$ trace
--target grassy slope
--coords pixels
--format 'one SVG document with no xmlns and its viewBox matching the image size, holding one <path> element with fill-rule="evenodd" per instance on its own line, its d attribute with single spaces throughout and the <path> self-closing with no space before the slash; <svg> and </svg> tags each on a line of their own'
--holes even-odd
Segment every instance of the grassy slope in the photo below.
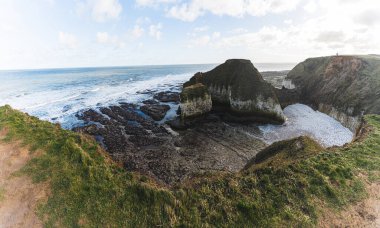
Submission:
<svg viewBox="0 0 380 228">
<path fill-rule="evenodd" d="M 30 175 L 35 182 L 49 181 L 52 193 L 47 203 L 40 206 L 38 212 L 47 226 L 108 226 L 112 227 L 123 226 L 131 227 L 142 226 L 213 226 L 223 227 L 228 226 L 310 226 L 315 225 L 318 215 L 318 205 L 322 203 L 337 209 L 361 199 L 366 195 L 363 183 L 357 176 L 358 172 L 371 174 L 380 171 L 380 116 L 366 116 L 366 119 L 373 129 L 367 138 L 348 147 L 312 153 L 308 157 L 286 162 L 282 165 L 249 168 L 238 174 L 215 173 L 202 176 L 172 189 L 160 187 L 146 177 L 126 172 L 112 163 L 92 139 L 69 131 L 63 130 L 58 126 L 31 117 L 5 106 L 0 108 L 0 127 L 9 130 L 7 140 L 16 140 L 20 139 L 34 150 L 39 149 L 47 152 L 32 160 L 22 169 L 21 174 Z"/>
</svg>

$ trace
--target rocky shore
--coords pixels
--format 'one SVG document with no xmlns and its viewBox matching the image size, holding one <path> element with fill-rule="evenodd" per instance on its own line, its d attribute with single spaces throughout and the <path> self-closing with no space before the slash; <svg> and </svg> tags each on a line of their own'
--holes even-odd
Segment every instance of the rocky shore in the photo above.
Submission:
<svg viewBox="0 0 380 228">
<path fill-rule="evenodd" d="M 275 73 L 269 72 L 262 74 L 269 78 L 272 85 L 266 81 L 249 60 L 227 60 L 225 63 L 208 72 L 195 74 L 190 80 L 182 85 L 174 85 L 175 89 L 164 91 L 140 91 L 151 98 L 136 104 L 122 103 L 108 107 L 87 110 L 77 114 L 78 118 L 84 121 L 85 125 L 74 130 L 92 135 L 104 146 L 114 160 L 122 164 L 127 170 L 136 171 L 149 175 L 162 183 L 171 185 L 178 183 L 199 173 L 214 171 L 223 171 L 236 172 L 240 170 L 259 152 L 268 146 L 264 141 L 258 123 L 282 123 L 285 119 L 282 109 L 292 104 L 299 103 L 305 103 L 316 109 L 320 109 L 354 131 L 357 126 L 354 117 L 342 115 L 339 107 L 346 107 L 332 103 L 328 106 L 324 105 L 328 100 L 327 96 L 330 89 L 320 90 L 319 102 L 310 90 L 313 80 L 301 75 L 299 68 L 313 72 L 303 63 L 289 72 L 284 71 Z M 361 69 L 364 63 L 360 63 L 356 68 L 352 68 L 352 76 L 354 81 L 359 78 L 357 69 Z M 333 73 L 326 75 L 324 81 L 330 80 L 334 81 Z M 358 108 L 353 109 L 353 113 L 357 115 Z M 280 78 L 288 80 L 285 84 Z M 339 102 L 332 98 L 331 102 Z M 345 125 L 346 121 L 352 125 Z M 333 69 L 337 67 L 327 67 Z"/>
<path fill-rule="evenodd" d="M 79 119 L 85 121 L 86 126 L 74 129 L 75 131 L 82 132 L 92 135 L 104 146 L 114 160 L 122 164 L 128 170 L 146 174 L 165 184 L 175 184 L 199 173 L 210 171 L 225 171 L 236 172 L 243 168 L 249 159 L 266 146 L 264 142 L 248 135 L 243 131 L 244 125 L 224 122 L 217 114 L 211 114 L 203 119 L 195 121 L 191 127 L 185 130 L 177 131 L 172 130 L 167 124 L 158 122 L 156 116 L 163 116 L 168 105 L 173 103 L 163 104 L 156 100 L 147 100 L 141 105 L 123 103 L 119 105 L 102 108 L 98 110 L 88 110 L 78 115 Z M 257 126 L 253 124 L 248 126 L 259 133 Z M 152 96 L 157 97 L 157 93 Z"/>
<path fill-rule="evenodd" d="M 210 84 L 193 83 L 194 79 L 201 80 L 198 73 L 188 82 L 184 84 L 182 92 L 164 91 L 141 91 L 153 98 L 143 101 L 139 104 L 122 103 L 113 106 L 100 108 L 99 110 L 91 109 L 78 114 L 77 117 L 85 122 L 85 126 L 74 129 L 94 136 L 106 149 L 114 160 L 122 164 L 127 170 L 136 171 L 147 174 L 166 184 L 175 184 L 199 173 L 211 171 L 225 171 L 236 172 L 240 170 L 260 151 L 268 145 L 254 135 L 261 133 L 253 120 L 261 120 L 277 122 L 283 121 L 284 117 L 273 88 L 270 84 L 265 81 L 249 60 L 229 60 L 214 70 L 203 74 L 207 78 L 203 79 Z M 179 115 L 174 118 L 165 118 L 169 110 L 178 108 Z M 223 77 L 216 78 L 215 72 L 226 72 Z"/>
</svg>

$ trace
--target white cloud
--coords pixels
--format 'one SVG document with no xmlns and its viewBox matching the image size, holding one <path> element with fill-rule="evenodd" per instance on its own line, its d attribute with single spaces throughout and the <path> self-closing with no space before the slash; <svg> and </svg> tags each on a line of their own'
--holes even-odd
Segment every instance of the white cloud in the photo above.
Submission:
<svg viewBox="0 0 380 228">
<path fill-rule="evenodd" d="M 66 47 L 69 48 L 73 49 L 77 47 L 78 45 L 78 41 L 75 35 L 68 33 L 62 32 L 61 30 L 58 35 L 59 42 Z"/>
<path fill-rule="evenodd" d="M 207 26 L 200 26 L 202 27 L 198 27 L 194 28 L 194 32 L 204 32 L 208 30 L 210 28 Z"/>
<path fill-rule="evenodd" d="M 243 28 L 236 28 L 230 31 L 229 32 L 229 33 L 234 34 L 239 34 L 246 33 L 249 31 L 247 29 Z"/>
<path fill-rule="evenodd" d="M 316 11 L 318 7 L 317 2 L 316 4 L 315 0 L 310 0 L 303 8 L 306 12 L 311 13 L 317 12 Z"/>
<path fill-rule="evenodd" d="M 136 4 L 139 6 L 150 7 L 155 7 L 159 5 L 159 4 L 166 3 L 174 3 L 178 1 L 176 0 L 136 0 Z"/>
<path fill-rule="evenodd" d="M 340 31 L 323 31 L 318 34 L 315 40 L 318 42 L 325 43 L 337 43 L 341 42 L 345 40 L 345 36 L 344 32 Z"/>
<path fill-rule="evenodd" d="M 380 22 L 380 13 L 379 9 L 369 9 L 360 13 L 354 18 L 356 22 L 357 22 L 363 25 L 371 26 L 375 24 Z"/>
<path fill-rule="evenodd" d="M 96 36 L 98 44 L 99 43 L 103 43 L 103 44 L 108 42 L 109 40 L 109 36 L 107 32 L 98 32 Z"/>
<path fill-rule="evenodd" d="M 217 39 L 220 38 L 221 34 L 220 32 L 213 32 L 212 37 L 213 39 Z"/>
<path fill-rule="evenodd" d="M 245 15 L 259 16 L 263 16 L 272 13 L 281 13 L 289 11 L 294 10 L 298 4 L 302 0 L 289 0 L 285 1 L 279 0 L 217 0 L 219 1 L 211 0 L 191 0 L 190 2 L 178 4 L 171 6 L 167 12 L 167 16 L 175 18 L 185 21 L 193 21 L 206 13 L 210 13 L 216 15 L 221 16 L 225 15 L 235 17 L 242 17 Z"/>
<path fill-rule="evenodd" d="M 136 20 L 136 24 L 142 25 L 143 24 L 147 24 L 151 23 L 151 19 L 148 17 L 140 17 Z"/>
<path fill-rule="evenodd" d="M 255 32 L 250 32 L 222 37 L 216 42 L 209 42 L 209 45 L 218 49 L 224 49 L 235 50 L 239 48 L 247 48 L 257 56 L 263 57 L 267 56 L 272 59 L 277 55 L 284 61 L 284 59 L 295 59 L 300 56 L 313 56 L 334 54 L 338 51 L 343 54 L 357 54 L 376 53 L 380 52 L 378 41 L 380 38 L 380 24 L 376 22 L 380 19 L 377 15 L 368 12 L 380 12 L 380 5 L 370 5 L 370 1 L 342 3 L 342 0 L 331 0 L 327 3 L 322 0 L 315 3 L 318 4 L 318 15 L 309 16 L 302 21 L 297 21 L 276 27 L 276 26 L 268 27 L 264 26 L 259 30 Z"/>
<path fill-rule="evenodd" d="M 131 32 L 132 36 L 136 39 L 141 37 L 144 33 L 144 29 L 138 25 L 135 25 L 135 26 Z"/>
<path fill-rule="evenodd" d="M 161 23 L 159 23 L 155 25 L 150 25 L 149 28 L 149 35 L 153 37 L 158 40 L 160 40 L 162 35 L 161 28 L 162 30 L 162 26 L 163 27 Z"/>
<path fill-rule="evenodd" d="M 98 32 L 96 35 L 96 39 L 98 43 L 106 45 L 109 45 L 118 48 L 124 48 L 126 45 L 124 41 L 117 36 L 111 36 L 106 32 Z"/>
<path fill-rule="evenodd" d="M 113 19 L 118 17 L 122 10 L 122 7 L 118 0 L 96 0 L 93 7 L 92 11 L 92 15 L 95 20 L 100 22 L 105 21 L 108 19 Z"/>
<path fill-rule="evenodd" d="M 219 32 L 214 32 L 210 35 L 203 35 L 198 37 L 196 36 L 191 39 L 188 46 L 190 48 L 202 46 L 206 46 L 211 44 L 216 41 L 221 37 L 221 33 Z M 189 34 L 192 36 L 194 36 L 194 34 Z"/>
<path fill-rule="evenodd" d="M 77 6 L 76 10 L 78 14 L 82 15 L 88 11 L 90 12 L 93 19 L 98 22 L 104 22 L 109 20 L 118 18 L 122 11 L 122 6 L 119 1 L 120 0 L 86 0 L 85 2 L 81 1 L 77 2 Z"/>
<path fill-rule="evenodd" d="M 284 32 L 276 27 L 269 27 L 263 26 L 259 31 L 255 32 L 239 34 L 221 38 L 218 42 L 214 44 L 217 48 L 227 47 L 232 48 L 230 47 L 235 47 L 244 46 L 248 48 L 253 47 L 268 47 L 268 45 L 279 44 L 284 43 L 284 38 L 286 38 L 285 32 Z"/>
<path fill-rule="evenodd" d="M 204 46 L 208 45 L 211 39 L 212 38 L 208 35 L 206 35 L 204 36 L 198 37 L 190 41 L 190 43 L 189 47 L 200 46 Z"/>
</svg>

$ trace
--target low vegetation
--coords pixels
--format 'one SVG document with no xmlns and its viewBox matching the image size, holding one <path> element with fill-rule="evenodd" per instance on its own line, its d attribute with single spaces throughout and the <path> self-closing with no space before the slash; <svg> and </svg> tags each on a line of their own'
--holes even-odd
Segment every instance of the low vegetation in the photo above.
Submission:
<svg viewBox="0 0 380 228">
<path fill-rule="evenodd" d="M 178 186 L 168 187 L 161 186 L 147 177 L 128 172 L 112 162 L 94 140 L 86 136 L 62 129 L 57 125 L 42 121 L 15 110 L 8 106 L 0 107 L 0 129 L 6 127 L 8 134 L 5 140 L 20 140 L 33 151 L 39 150 L 45 152 L 30 161 L 19 173 L 31 176 L 34 182 L 48 182 L 51 188 L 51 194 L 47 202 L 40 205 L 38 209 L 39 216 L 47 226 L 93 227 L 151 227 L 155 226 L 170 227 L 175 226 L 184 227 L 213 226 L 222 227 L 233 226 L 246 227 L 259 226 L 263 227 L 274 226 L 314 226 L 317 222 L 319 205 L 323 204 L 337 210 L 366 197 L 365 187 L 358 174 L 368 175 L 373 182 L 379 179 L 380 163 L 380 116 L 372 115 L 364 117 L 372 130 L 364 138 L 344 147 L 325 150 L 307 139 L 303 139 L 305 151 L 300 146 L 293 147 L 287 142 L 286 150 L 279 144 L 273 155 L 257 162 L 260 166 L 253 164 L 240 173 L 214 173 L 204 174 Z M 288 152 L 295 149 L 294 153 Z M 279 156 L 284 162 L 279 161 Z"/>
<path fill-rule="evenodd" d="M 0 187 L 0 203 L 4 198 L 5 190 L 4 189 Z"/>
</svg>

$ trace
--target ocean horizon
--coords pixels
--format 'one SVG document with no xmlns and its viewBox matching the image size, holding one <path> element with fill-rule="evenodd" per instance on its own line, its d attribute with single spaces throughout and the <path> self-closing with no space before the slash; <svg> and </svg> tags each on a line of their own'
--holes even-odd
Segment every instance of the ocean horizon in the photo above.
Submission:
<svg viewBox="0 0 380 228">
<path fill-rule="evenodd" d="M 119 68 L 130 68 L 153 67 L 159 67 L 176 66 L 203 65 L 212 65 L 216 66 L 221 63 L 182 63 L 180 64 L 149 64 L 135 65 L 131 65 L 99 66 L 88 66 L 60 67 L 34 68 L 6 69 L 0 69 L 0 72 L 12 72 L 31 71 L 29 72 L 36 71 L 41 71 L 62 70 L 70 70 L 87 69 L 91 70 L 92 69 L 96 69 Z M 257 69 L 261 72 L 268 71 L 275 71 L 288 70 L 294 67 L 298 63 L 286 62 L 263 62 L 259 63 L 253 63 Z"/>
</svg>

